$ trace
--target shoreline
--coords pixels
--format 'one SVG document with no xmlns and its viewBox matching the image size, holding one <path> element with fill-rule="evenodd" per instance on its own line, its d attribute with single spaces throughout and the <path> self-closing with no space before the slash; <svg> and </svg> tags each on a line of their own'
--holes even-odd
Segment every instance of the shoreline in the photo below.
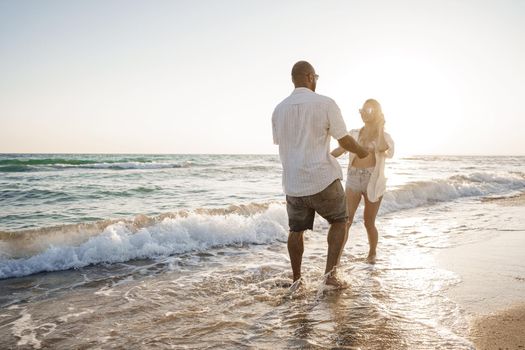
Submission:
<svg viewBox="0 0 525 350">
<path fill-rule="evenodd" d="M 494 203 L 501 206 L 525 206 L 525 192 L 522 192 L 522 193 L 511 196 L 507 196 L 489 197 L 482 198 L 482 203 Z"/>
<path fill-rule="evenodd" d="M 465 312 L 469 325 L 469 337 L 477 349 L 525 349 L 525 262 L 523 258 L 523 247 L 525 247 L 525 219 L 522 224 L 514 230 L 502 230 L 491 238 L 468 244 L 444 249 L 435 256 L 439 265 L 460 275 L 461 281 L 447 290 L 447 296 L 459 304 Z M 525 192 L 511 197 L 497 197 L 483 199 L 480 205 L 494 205 L 505 207 L 509 214 L 517 218 L 524 217 L 525 211 Z"/>
</svg>

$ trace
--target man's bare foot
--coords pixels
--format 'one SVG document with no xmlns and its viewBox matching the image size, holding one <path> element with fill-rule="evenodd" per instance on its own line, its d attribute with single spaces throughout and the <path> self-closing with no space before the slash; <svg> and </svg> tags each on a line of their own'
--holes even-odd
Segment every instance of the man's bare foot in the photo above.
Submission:
<svg viewBox="0 0 525 350">
<path fill-rule="evenodd" d="M 367 259 L 366 257 L 366 262 L 370 264 L 375 264 L 376 262 L 376 255 L 374 254 L 372 255 L 368 255 Z"/>
<path fill-rule="evenodd" d="M 300 289 L 304 286 L 304 280 L 301 276 L 300 278 L 293 282 L 291 286 L 289 287 L 289 291 L 292 293 Z"/>
<path fill-rule="evenodd" d="M 348 288 L 348 283 L 344 281 L 339 279 L 335 276 L 330 275 L 326 277 L 325 281 L 325 285 L 329 287 L 331 289 L 336 289 L 336 290 Z"/>
</svg>

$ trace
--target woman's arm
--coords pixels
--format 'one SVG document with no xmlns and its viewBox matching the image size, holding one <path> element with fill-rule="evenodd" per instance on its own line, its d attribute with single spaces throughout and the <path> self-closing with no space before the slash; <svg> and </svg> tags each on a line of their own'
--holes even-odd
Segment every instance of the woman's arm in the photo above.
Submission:
<svg viewBox="0 0 525 350">
<path fill-rule="evenodd" d="M 386 159 L 387 158 L 393 158 L 394 154 L 395 146 L 394 142 L 390 135 L 388 133 L 384 133 L 385 140 L 387 144 L 388 148 L 385 152 Z"/>
<path fill-rule="evenodd" d="M 385 139 L 384 125 L 385 123 L 384 118 L 381 114 L 378 129 L 378 135 L 376 147 L 376 151 L 381 153 L 386 151 L 391 147 Z"/>
<path fill-rule="evenodd" d="M 385 152 L 390 148 L 389 144 L 385 141 L 384 127 L 382 124 L 379 128 L 378 133 L 378 139 L 376 147 L 376 151 L 379 152 Z"/>
</svg>

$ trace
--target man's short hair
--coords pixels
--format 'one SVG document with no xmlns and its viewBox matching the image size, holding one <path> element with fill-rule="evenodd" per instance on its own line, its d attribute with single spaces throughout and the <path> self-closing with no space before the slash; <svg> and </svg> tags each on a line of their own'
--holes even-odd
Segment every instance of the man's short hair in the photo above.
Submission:
<svg viewBox="0 0 525 350">
<path fill-rule="evenodd" d="M 309 62 L 305 61 L 298 61 L 298 62 L 294 64 L 291 74 L 294 81 L 297 80 L 301 80 L 306 79 L 303 77 L 310 73 L 314 73 L 314 69 L 312 65 Z"/>
</svg>

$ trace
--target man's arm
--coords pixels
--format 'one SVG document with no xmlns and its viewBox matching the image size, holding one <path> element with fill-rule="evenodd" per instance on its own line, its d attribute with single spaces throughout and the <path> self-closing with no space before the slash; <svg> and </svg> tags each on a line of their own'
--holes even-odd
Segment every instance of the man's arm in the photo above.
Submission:
<svg viewBox="0 0 525 350">
<path fill-rule="evenodd" d="M 345 135 L 345 136 L 339 139 L 338 140 L 339 145 L 343 148 L 350 152 L 355 153 L 360 158 L 364 158 L 368 155 L 368 151 L 357 143 L 354 138 L 349 135 Z"/>
<path fill-rule="evenodd" d="M 339 108 L 333 100 L 329 100 L 331 103 L 328 104 L 329 111 L 328 109 L 329 134 L 338 140 L 340 146 L 349 151 L 358 155 L 359 158 L 363 158 L 367 156 L 368 152 L 355 141 L 355 139 L 348 135 L 346 130 L 347 130 Z M 339 139 L 339 135 L 346 135 L 340 138 Z"/>
<path fill-rule="evenodd" d="M 338 147 L 331 151 L 331 155 L 336 158 L 340 156 L 346 152 L 346 150 L 345 149 L 341 147 Z"/>
</svg>

